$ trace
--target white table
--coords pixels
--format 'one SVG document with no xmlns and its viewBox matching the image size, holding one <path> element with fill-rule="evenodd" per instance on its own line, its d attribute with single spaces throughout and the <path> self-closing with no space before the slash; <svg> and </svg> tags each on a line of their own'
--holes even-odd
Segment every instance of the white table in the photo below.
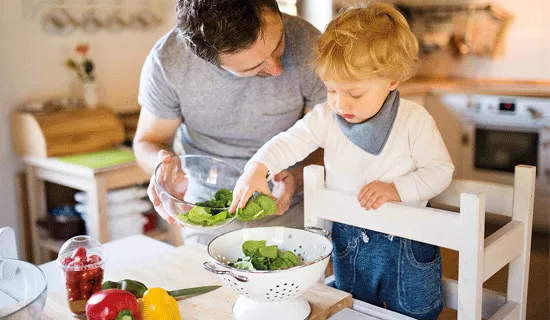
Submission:
<svg viewBox="0 0 550 320">
<path fill-rule="evenodd" d="M 110 242 L 103 246 L 107 252 L 107 256 L 105 268 L 114 271 L 127 268 L 132 267 L 151 260 L 160 255 L 176 250 L 176 247 L 170 245 L 160 241 L 142 235 L 138 235 Z M 48 297 L 57 296 L 63 296 L 63 300 L 66 293 L 64 277 L 61 269 L 57 266 L 55 260 L 38 266 L 45 272 L 48 280 Z"/>
<path fill-rule="evenodd" d="M 353 299 L 353 304 L 352 308 L 346 308 L 335 314 L 328 320 L 413 320 L 415 319 L 399 314 L 395 313 L 386 309 L 375 306 L 359 300 Z M 334 281 L 334 275 L 325 279 L 325 284 L 329 284 L 330 282 Z"/>
<path fill-rule="evenodd" d="M 103 246 L 108 254 L 105 267 L 112 273 L 117 273 L 117 270 L 122 270 L 135 267 L 141 264 L 145 264 L 165 254 L 173 252 L 177 253 L 177 248 L 165 243 L 142 235 L 138 235 L 110 242 Z M 328 319 L 333 320 L 413 320 L 405 316 L 396 318 L 394 314 L 382 309 L 354 299 L 353 305 L 353 309 L 344 309 Z M 62 301 L 65 299 L 66 291 L 64 284 L 64 277 L 60 268 L 52 261 L 39 266 L 45 273 L 48 279 L 48 298 L 57 301 Z M 47 300 L 45 310 L 49 307 Z M 67 319 L 71 319 L 67 314 Z"/>
<path fill-rule="evenodd" d="M 205 245 L 189 245 L 174 247 L 143 236 L 135 236 L 108 243 L 104 245 L 107 255 L 105 270 L 105 280 L 138 279 L 151 286 L 157 286 L 171 290 L 178 288 L 220 284 L 221 280 L 218 276 L 203 269 L 201 264 L 209 259 Z M 232 316 L 232 306 L 239 296 L 238 292 L 224 285 L 223 287 L 205 295 L 199 295 L 178 301 L 179 309 L 183 319 L 194 320 L 230 320 Z M 48 297 L 40 319 L 49 320 L 71 319 L 66 300 L 66 294 L 63 275 L 60 269 L 53 261 L 40 266 L 45 272 L 48 278 Z M 351 306 L 351 295 L 321 284 L 316 284 L 303 295 L 309 302 L 312 307 L 312 313 L 309 320 L 324 320 L 344 307 Z"/>
<path fill-rule="evenodd" d="M 352 309 L 344 309 L 330 318 L 328 319 L 333 320 L 378 320 L 381 318 L 375 318 Z"/>
<path fill-rule="evenodd" d="M 329 320 L 413 320 L 415 319 L 406 316 L 395 313 L 379 307 L 374 306 L 365 302 L 353 299 L 353 309 L 346 308 L 329 318 Z"/>
</svg>

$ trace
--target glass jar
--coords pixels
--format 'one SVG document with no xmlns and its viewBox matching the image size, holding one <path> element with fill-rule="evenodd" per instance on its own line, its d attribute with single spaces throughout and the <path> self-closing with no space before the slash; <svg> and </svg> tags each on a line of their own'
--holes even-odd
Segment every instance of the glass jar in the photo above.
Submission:
<svg viewBox="0 0 550 320">
<path fill-rule="evenodd" d="M 88 236 L 76 236 L 66 241 L 61 248 L 56 261 L 58 265 L 63 270 L 69 308 L 73 317 L 80 319 L 86 319 L 85 311 L 86 303 L 90 296 L 94 293 L 101 290 L 101 286 L 103 282 L 104 266 L 106 255 L 102 245 L 96 240 Z"/>
</svg>

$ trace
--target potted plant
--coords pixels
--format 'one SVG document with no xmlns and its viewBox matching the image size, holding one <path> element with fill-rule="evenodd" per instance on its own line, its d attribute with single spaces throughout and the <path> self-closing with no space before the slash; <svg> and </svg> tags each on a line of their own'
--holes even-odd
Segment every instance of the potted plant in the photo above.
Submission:
<svg viewBox="0 0 550 320">
<path fill-rule="evenodd" d="M 93 62 L 89 59 L 87 55 L 89 51 L 89 44 L 78 44 L 76 47 L 76 51 L 80 58 L 80 63 L 70 58 L 67 59 L 65 65 L 70 69 L 75 71 L 78 77 L 82 81 L 83 95 L 83 99 L 86 106 L 90 108 L 93 108 L 97 106 L 97 91 L 94 72 L 95 67 Z"/>
</svg>

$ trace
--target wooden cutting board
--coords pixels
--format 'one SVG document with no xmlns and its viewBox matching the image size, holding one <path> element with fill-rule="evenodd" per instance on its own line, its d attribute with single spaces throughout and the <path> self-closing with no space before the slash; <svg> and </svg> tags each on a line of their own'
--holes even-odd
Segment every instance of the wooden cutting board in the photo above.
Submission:
<svg viewBox="0 0 550 320">
<path fill-rule="evenodd" d="M 162 255 L 152 261 L 123 270 L 117 270 L 113 272 L 105 270 L 105 280 L 118 281 L 124 279 L 133 279 L 143 282 L 149 287 L 160 287 L 170 290 L 190 287 L 221 284 L 219 277 L 203 269 L 202 264 L 210 259 L 204 246 L 188 246 L 178 247 L 174 252 Z M 225 287 L 221 287 L 215 291 L 179 301 L 180 314 L 184 320 L 215 320 L 232 319 L 232 307 L 239 295 L 232 290 Z M 348 293 L 320 284 L 316 284 L 303 296 L 309 301 L 312 311 L 309 320 L 325 320 L 343 309 L 352 307 L 352 296 Z M 58 319 L 71 319 L 68 315 L 68 308 L 64 296 L 58 295 L 49 295 L 41 320 Z"/>
</svg>

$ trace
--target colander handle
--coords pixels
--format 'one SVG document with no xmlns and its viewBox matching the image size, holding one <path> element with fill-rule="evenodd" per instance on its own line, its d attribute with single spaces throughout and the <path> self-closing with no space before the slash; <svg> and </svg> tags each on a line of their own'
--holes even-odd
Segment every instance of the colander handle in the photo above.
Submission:
<svg viewBox="0 0 550 320">
<path fill-rule="evenodd" d="M 322 228 L 313 226 L 308 226 L 304 227 L 304 230 L 311 232 L 317 233 L 322 232 L 325 237 L 327 238 L 330 236 L 330 232 Z"/>
<path fill-rule="evenodd" d="M 248 282 L 248 278 L 244 276 L 237 275 L 229 271 L 225 270 L 218 270 L 215 265 L 214 265 L 210 262 L 203 262 L 203 267 L 207 270 L 218 275 L 225 274 L 229 275 L 233 277 L 237 280 L 241 282 Z"/>
</svg>

